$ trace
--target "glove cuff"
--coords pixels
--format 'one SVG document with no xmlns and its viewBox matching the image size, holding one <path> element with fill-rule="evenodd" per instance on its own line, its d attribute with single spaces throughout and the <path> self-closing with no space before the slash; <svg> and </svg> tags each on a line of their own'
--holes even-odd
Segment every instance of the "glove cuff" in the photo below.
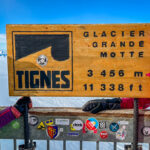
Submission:
<svg viewBox="0 0 150 150">
<path fill-rule="evenodd" d="M 15 107 L 11 107 L 11 110 L 13 114 L 16 118 L 18 118 L 22 115 L 21 114 Z"/>
<path fill-rule="evenodd" d="M 124 98 L 120 99 L 122 100 L 120 104 L 121 108 L 124 109 L 132 109 L 134 106 L 134 98 Z"/>
<path fill-rule="evenodd" d="M 32 103 L 29 103 L 28 106 L 29 109 L 33 108 L 32 107 Z"/>
</svg>

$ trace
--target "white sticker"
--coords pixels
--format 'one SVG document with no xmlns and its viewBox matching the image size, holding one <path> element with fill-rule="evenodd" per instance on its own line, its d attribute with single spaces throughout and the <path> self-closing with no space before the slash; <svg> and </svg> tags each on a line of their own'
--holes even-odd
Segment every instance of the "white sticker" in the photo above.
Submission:
<svg viewBox="0 0 150 150">
<path fill-rule="evenodd" d="M 127 135 L 126 126 L 122 126 L 116 133 L 116 139 L 121 140 L 125 140 L 125 139 Z"/>
<path fill-rule="evenodd" d="M 35 116 L 29 116 L 28 121 L 29 124 L 33 126 L 37 125 L 38 123 L 38 118 Z"/>
<path fill-rule="evenodd" d="M 65 130 L 62 128 L 60 128 L 59 131 L 62 132 Z"/>
<path fill-rule="evenodd" d="M 69 119 L 55 119 L 55 124 L 58 125 L 69 125 Z"/>
<path fill-rule="evenodd" d="M 48 61 L 48 58 L 44 55 L 40 55 L 37 59 L 37 63 L 42 66 L 46 66 Z"/>
<path fill-rule="evenodd" d="M 143 127 L 142 130 L 142 134 L 145 136 L 149 136 L 150 134 L 150 127 Z"/>
<path fill-rule="evenodd" d="M 72 127 L 73 129 L 78 131 L 82 129 L 83 127 L 83 122 L 80 120 L 74 120 L 72 124 Z"/>
<path fill-rule="evenodd" d="M 130 123 L 127 121 L 118 121 L 118 124 L 121 125 L 128 125 Z"/>
</svg>

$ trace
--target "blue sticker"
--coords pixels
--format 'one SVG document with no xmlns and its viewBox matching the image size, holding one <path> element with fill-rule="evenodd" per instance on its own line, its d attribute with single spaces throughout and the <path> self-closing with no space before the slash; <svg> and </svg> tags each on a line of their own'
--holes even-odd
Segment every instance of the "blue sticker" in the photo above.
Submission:
<svg viewBox="0 0 150 150">
<path fill-rule="evenodd" d="M 79 136 L 79 133 L 74 132 L 70 132 L 66 134 L 69 136 Z"/>
<path fill-rule="evenodd" d="M 119 129 L 119 125 L 116 123 L 111 123 L 109 127 L 110 131 L 115 132 L 117 132 Z"/>
<path fill-rule="evenodd" d="M 86 127 L 90 130 L 94 130 L 98 129 L 99 123 L 95 118 L 89 118 L 86 122 Z"/>
</svg>

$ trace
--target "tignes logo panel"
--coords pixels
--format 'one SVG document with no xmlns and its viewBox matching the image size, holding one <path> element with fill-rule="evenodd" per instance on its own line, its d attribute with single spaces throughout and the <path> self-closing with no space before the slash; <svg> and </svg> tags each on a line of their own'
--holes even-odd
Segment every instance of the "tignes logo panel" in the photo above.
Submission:
<svg viewBox="0 0 150 150">
<path fill-rule="evenodd" d="M 72 65 L 73 67 L 72 58 L 72 33 L 70 32 L 45 32 L 41 34 L 38 32 L 24 33 L 26 32 L 13 32 L 13 44 L 14 66 L 14 90 L 19 91 L 25 91 L 23 90 L 29 91 L 40 90 L 49 91 L 56 90 L 60 91 L 64 90 L 69 91 L 73 89 L 72 80 L 73 76 L 72 75 Z"/>
<path fill-rule="evenodd" d="M 12 96 L 70 96 L 105 97 L 141 97 L 143 98 L 150 97 L 149 88 L 150 90 L 150 24 L 125 24 L 101 25 L 98 24 L 94 25 L 7 25 L 7 40 L 9 83 L 9 94 Z"/>
</svg>

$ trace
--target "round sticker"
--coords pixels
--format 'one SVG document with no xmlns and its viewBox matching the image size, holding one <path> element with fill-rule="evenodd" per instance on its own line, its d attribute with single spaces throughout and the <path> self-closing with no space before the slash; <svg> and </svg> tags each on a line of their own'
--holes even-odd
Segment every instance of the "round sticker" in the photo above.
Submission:
<svg viewBox="0 0 150 150">
<path fill-rule="evenodd" d="M 99 124 L 97 120 L 94 118 L 90 118 L 86 121 L 86 125 L 87 129 L 92 130 L 93 130 L 97 129 Z"/>
<path fill-rule="evenodd" d="M 34 126 L 38 124 L 38 118 L 35 116 L 29 116 L 29 120 L 28 121 L 30 125 Z"/>
<path fill-rule="evenodd" d="M 12 121 L 11 124 L 12 128 L 17 129 L 21 128 L 20 127 L 20 123 L 17 121 Z"/>
<path fill-rule="evenodd" d="M 80 120 L 74 120 L 72 124 L 72 127 L 73 129 L 78 131 L 82 129 L 83 127 L 83 122 Z"/>
<path fill-rule="evenodd" d="M 109 127 L 112 132 L 117 132 L 119 129 L 119 125 L 116 123 L 111 123 Z"/>
<path fill-rule="evenodd" d="M 108 133 L 106 131 L 102 131 L 101 133 L 100 131 L 100 136 L 102 139 L 106 139 L 108 137 Z"/>
<path fill-rule="evenodd" d="M 142 130 L 142 134 L 145 136 L 150 136 L 150 127 L 143 127 Z"/>
<path fill-rule="evenodd" d="M 40 55 L 37 59 L 37 63 L 42 66 L 48 65 L 47 64 L 48 60 L 46 56 L 44 55 Z"/>
</svg>

